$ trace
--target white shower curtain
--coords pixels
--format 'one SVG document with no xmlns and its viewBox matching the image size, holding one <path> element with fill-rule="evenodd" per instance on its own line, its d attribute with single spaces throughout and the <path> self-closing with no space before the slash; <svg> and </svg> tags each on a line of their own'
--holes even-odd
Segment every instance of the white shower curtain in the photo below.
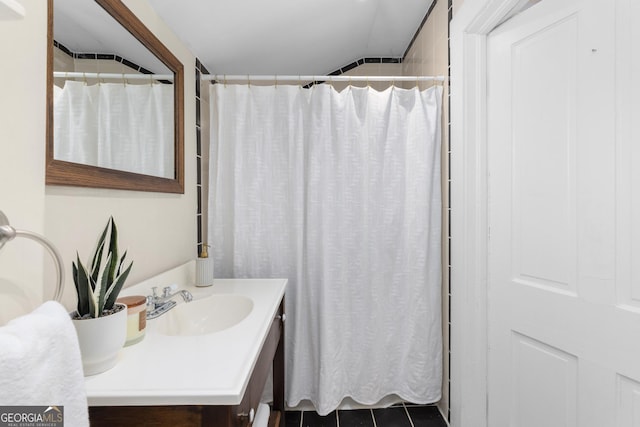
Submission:
<svg viewBox="0 0 640 427">
<path fill-rule="evenodd" d="M 89 86 L 83 82 L 67 81 L 62 89 L 57 91 L 54 98 L 54 159 L 174 179 L 174 142 L 173 85 L 157 84 L 140 84 L 104 83 Z"/>
<path fill-rule="evenodd" d="M 287 403 L 292 406 L 309 399 L 320 414 L 329 413 L 347 396 L 362 404 L 373 404 L 392 394 L 411 402 L 430 403 L 440 400 L 442 383 L 441 274 L 440 110 L 442 89 L 436 86 L 424 91 L 390 88 L 381 93 L 369 88 L 350 87 L 339 93 L 325 84 L 306 89 L 294 86 L 273 86 L 213 85 L 211 91 L 212 109 L 210 232 L 217 277 L 285 277 L 289 279 L 286 297 L 286 381 Z"/>
</svg>

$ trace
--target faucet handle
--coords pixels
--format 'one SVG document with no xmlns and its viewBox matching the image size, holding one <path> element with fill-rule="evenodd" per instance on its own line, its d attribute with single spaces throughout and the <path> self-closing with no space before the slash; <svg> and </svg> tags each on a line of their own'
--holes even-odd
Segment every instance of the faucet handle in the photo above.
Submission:
<svg viewBox="0 0 640 427">
<path fill-rule="evenodd" d="M 153 287 L 152 288 L 152 295 L 150 295 L 146 296 L 146 304 L 148 308 L 148 309 L 152 309 L 155 305 L 157 298 L 156 289 L 158 288 L 155 286 Z"/>
<path fill-rule="evenodd" d="M 178 287 L 177 284 L 173 284 L 163 288 L 163 294 L 162 296 L 166 298 L 166 297 L 170 297 L 172 291 L 176 291 Z"/>
</svg>

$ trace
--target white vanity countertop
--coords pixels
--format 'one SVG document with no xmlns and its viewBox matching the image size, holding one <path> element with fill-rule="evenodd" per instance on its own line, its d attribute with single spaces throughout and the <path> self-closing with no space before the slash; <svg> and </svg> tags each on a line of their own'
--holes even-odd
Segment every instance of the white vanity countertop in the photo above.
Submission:
<svg viewBox="0 0 640 427">
<path fill-rule="evenodd" d="M 246 296 L 253 300 L 253 309 L 247 317 L 231 328 L 211 334 L 195 336 L 166 336 L 154 332 L 154 320 L 147 320 L 146 336 L 141 342 L 122 349 L 116 366 L 106 372 L 85 378 L 88 402 L 92 406 L 189 405 L 238 405 L 241 401 L 252 372 L 284 293 L 287 279 L 216 279 L 213 286 L 206 288 L 197 288 L 193 286 L 179 286 L 192 292 L 195 300 L 211 294 L 233 294 Z M 150 281 L 123 290 L 122 295 L 147 295 Z M 170 284 L 157 281 L 158 291 Z M 175 299 L 179 304 L 185 304 L 178 295 Z"/>
</svg>

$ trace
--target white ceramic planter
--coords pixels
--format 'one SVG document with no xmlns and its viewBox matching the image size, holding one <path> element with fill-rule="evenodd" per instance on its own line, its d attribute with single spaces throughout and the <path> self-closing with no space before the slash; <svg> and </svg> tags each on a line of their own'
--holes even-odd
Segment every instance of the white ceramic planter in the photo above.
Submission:
<svg viewBox="0 0 640 427">
<path fill-rule="evenodd" d="M 72 319 L 78 337 L 81 354 L 84 373 L 85 376 L 94 375 L 105 371 L 115 366 L 119 352 L 126 340 L 127 326 L 127 306 L 116 302 L 116 305 L 124 307 L 118 312 L 108 316 L 91 319 Z"/>
</svg>

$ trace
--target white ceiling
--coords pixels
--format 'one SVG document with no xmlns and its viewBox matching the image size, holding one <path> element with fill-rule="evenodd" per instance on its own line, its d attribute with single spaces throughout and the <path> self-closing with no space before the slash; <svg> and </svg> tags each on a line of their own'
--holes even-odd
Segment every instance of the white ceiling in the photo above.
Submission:
<svg viewBox="0 0 640 427">
<path fill-rule="evenodd" d="M 75 53 L 94 53 L 115 54 L 157 73 L 168 73 L 169 69 L 144 46 L 94 1 L 80 0 L 54 0 L 54 39 Z"/>
<path fill-rule="evenodd" d="M 433 0 L 191 0 L 187 1 L 165 0 L 148 0 L 158 14 L 213 74 L 326 74 L 364 57 L 402 57 L 428 10 Z"/>
</svg>

